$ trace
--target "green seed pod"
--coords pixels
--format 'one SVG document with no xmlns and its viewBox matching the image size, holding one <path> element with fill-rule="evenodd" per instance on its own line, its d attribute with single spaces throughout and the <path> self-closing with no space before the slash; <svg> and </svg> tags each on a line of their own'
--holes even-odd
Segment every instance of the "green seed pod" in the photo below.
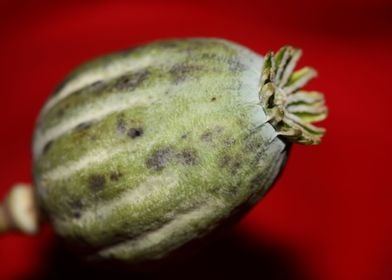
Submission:
<svg viewBox="0 0 392 280">
<path fill-rule="evenodd" d="M 89 62 L 73 72 L 48 100 L 40 115 L 34 137 L 34 184 L 39 204 L 49 218 L 56 232 L 66 239 L 89 248 L 89 256 L 121 260 L 131 263 L 159 258 L 197 238 L 204 236 L 241 209 L 247 209 L 258 201 L 270 188 L 284 165 L 290 143 L 317 144 L 325 131 L 310 124 L 325 118 L 326 112 L 322 95 L 317 92 L 308 92 L 300 89 L 317 73 L 309 67 L 293 72 L 301 51 L 290 47 L 285 47 L 275 54 L 270 53 L 263 57 L 240 45 L 222 39 L 189 39 L 157 42 L 130 50 L 117 53 Z"/>
</svg>

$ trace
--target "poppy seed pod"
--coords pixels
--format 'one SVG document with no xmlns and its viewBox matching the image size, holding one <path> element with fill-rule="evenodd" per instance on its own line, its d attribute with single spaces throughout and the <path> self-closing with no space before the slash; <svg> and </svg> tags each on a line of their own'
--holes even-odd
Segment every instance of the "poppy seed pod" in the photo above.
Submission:
<svg viewBox="0 0 392 280">
<path fill-rule="evenodd" d="M 300 89 L 317 74 L 314 69 L 307 67 L 294 71 L 294 67 L 301 54 L 300 50 L 287 46 L 263 57 L 243 46 L 221 39 L 186 39 L 160 41 L 100 58 L 83 65 L 71 74 L 47 101 L 40 114 L 34 136 L 33 150 L 34 158 L 34 187 L 36 204 L 49 219 L 57 233 L 74 244 L 86 248 L 90 257 L 120 260 L 132 263 L 160 258 L 193 240 L 204 236 L 241 209 L 254 205 L 271 187 L 284 165 L 290 143 L 318 144 L 325 131 L 311 123 L 325 119 L 327 112 L 322 93 Z"/>
</svg>

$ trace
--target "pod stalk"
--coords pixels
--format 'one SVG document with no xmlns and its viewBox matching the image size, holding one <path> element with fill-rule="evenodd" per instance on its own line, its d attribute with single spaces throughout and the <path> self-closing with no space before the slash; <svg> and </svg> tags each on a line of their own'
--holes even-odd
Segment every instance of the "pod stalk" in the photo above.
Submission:
<svg viewBox="0 0 392 280">
<path fill-rule="evenodd" d="M 39 211 L 37 207 L 33 190 L 31 186 L 26 184 L 18 184 L 13 186 L 10 192 L 3 202 L 0 205 L 0 234 L 5 233 L 9 231 L 19 231 L 26 234 L 34 234 L 38 232 L 39 226 Z"/>
</svg>

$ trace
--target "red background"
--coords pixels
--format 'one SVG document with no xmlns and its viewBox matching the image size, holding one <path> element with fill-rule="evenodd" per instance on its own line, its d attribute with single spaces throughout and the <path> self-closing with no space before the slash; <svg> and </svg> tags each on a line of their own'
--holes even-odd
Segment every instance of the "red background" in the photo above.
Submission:
<svg viewBox="0 0 392 280">
<path fill-rule="evenodd" d="M 310 84 L 309 88 L 325 92 L 330 112 L 329 119 L 322 124 L 329 130 L 320 147 L 295 146 L 285 171 L 273 190 L 238 225 L 230 236 L 212 246 L 208 255 L 184 266 L 196 277 L 252 276 L 258 279 L 392 279 L 392 194 L 390 154 L 391 126 L 392 4 L 386 0 L 335 0 L 322 2 L 281 0 L 277 1 L 214 1 L 4 1 L 0 3 L 0 78 L 2 102 L 0 117 L 3 121 L 0 140 L 1 158 L 0 197 L 4 197 L 12 184 L 18 181 L 31 182 L 31 161 L 30 142 L 35 120 L 40 108 L 49 94 L 66 73 L 82 62 L 99 55 L 161 38 L 203 36 L 224 37 L 241 43 L 262 54 L 288 43 L 303 48 L 304 54 L 301 65 L 313 65 L 319 72 L 319 77 Z M 95 274 L 92 270 L 77 262 L 58 247 L 50 228 L 46 227 L 37 237 L 26 237 L 15 233 L 0 237 L 0 279 L 26 279 L 61 278 Z M 151 279 L 154 275 L 142 274 L 133 275 L 133 279 Z M 173 272 L 160 274 L 160 278 L 177 276 Z"/>
</svg>

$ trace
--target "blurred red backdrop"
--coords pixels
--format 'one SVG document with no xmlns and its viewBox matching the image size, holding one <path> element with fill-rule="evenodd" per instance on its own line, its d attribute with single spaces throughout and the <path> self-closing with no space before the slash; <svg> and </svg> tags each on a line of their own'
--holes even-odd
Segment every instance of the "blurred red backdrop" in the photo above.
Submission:
<svg viewBox="0 0 392 280">
<path fill-rule="evenodd" d="M 238 266 L 238 271 L 230 270 L 235 276 L 250 270 L 257 279 L 392 279 L 392 210 L 391 155 L 389 144 L 392 134 L 391 126 L 392 4 L 389 0 L 336 0 L 320 2 L 307 0 L 297 1 L 120 1 L 28 1 L 4 1 L 0 3 L 0 78 L 2 102 L 1 117 L 4 121 L 0 138 L 1 160 L 0 197 L 4 197 L 13 183 L 20 181 L 31 182 L 31 156 L 30 145 L 35 119 L 47 96 L 68 72 L 82 62 L 102 54 L 163 38 L 205 36 L 223 37 L 243 44 L 262 54 L 288 43 L 303 49 L 305 53 L 300 65 L 313 65 L 319 72 L 319 77 L 308 87 L 325 92 L 330 112 L 329 119 L 323 123 L 328 132 L 320 146 L 313 147 L 295 146 L 283 175 L 270 193 L 236 226 L 234 238 L 242 245 L 222 245 L 229 257 L 234 259 L 230 266 Z M 62 278 L 59 273 L 54 272 L 50 258 L 56 241 L 50 228 L 46 227 L 37 237 L 26 237 L 16 233 L 0 237 L 0 279 L 23 279 Z M 205 270 L 204 278 L 209 279 L 208 275 L 218 278 L 225 264 Z M 68 269 L 77 276 L 85 268 L 81 265 Z"/>
</svg>

